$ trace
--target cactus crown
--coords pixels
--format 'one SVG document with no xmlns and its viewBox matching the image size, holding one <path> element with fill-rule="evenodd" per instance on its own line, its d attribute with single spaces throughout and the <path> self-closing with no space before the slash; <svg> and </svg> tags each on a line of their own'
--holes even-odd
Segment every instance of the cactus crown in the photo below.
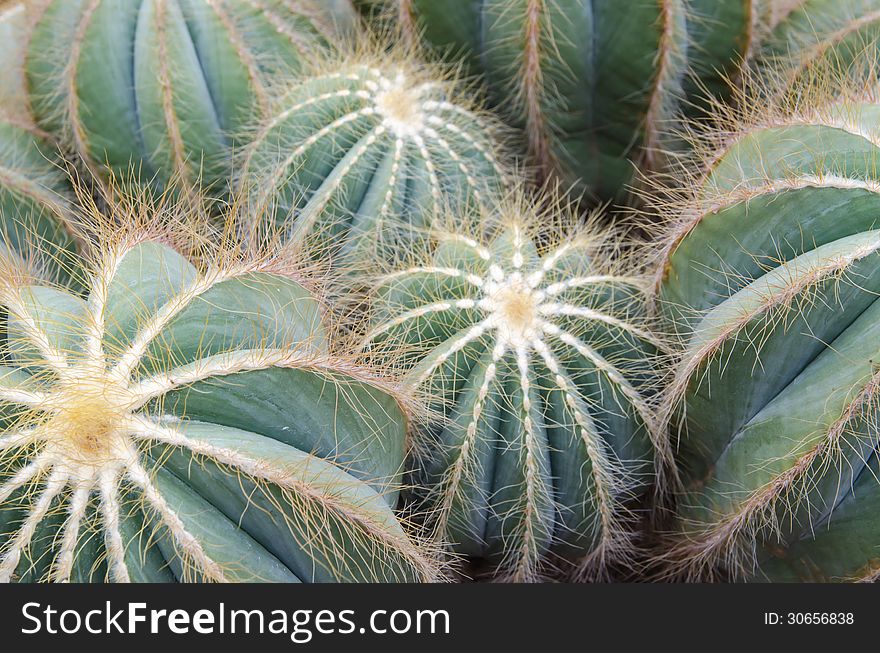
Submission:
<svg viewBox="0 0 880 653">
<path fill-rule="evenodd" d="M 390 387 L 369 373 L 330 354 L 319 303 L 290 273 L 288 262 L 273 256 L 237 253 L 230 235 L 174 220 L 175 212 L 150 205 L 124 206 L 111 204 L 119 225 L 91 216 L 98 229 L 88 274 L 90 286 L 84 299 L 53 286 L 37 285 L 12 263 L 5 264 L 0 295 L 7 317 L 0 382 L 0 406 L 4 428 L 0 440 L 0 580 L 208 580 L 417 580 L 435 576 L 431 563 L 411 542 L 391 512 L 403 450 L 404 414 Z"/>
<path fill-rule="evenodd" d="M 502 576 L 520 580 L 535 577 L 553 552 L 581 558 L 580 571 L 599 574 L 611 559 L 631 554 L 626 503 L 644 488 L 651 473 L 652 449 L 666 465 L 669 454 L 654 423 L 649 402 L 657 340 L 650 332 L 639 298 L 643 279 L 625 265 L 610 262 L 608 236 L 592 224 L 569 233 L 550 226 L 568 211 L 558 203 L 543 211 L 525 197 L 515 194 L 478 220 L 451 220 L 446 229 L 437 231 L 425 254 L 403 259 L 383 277 L 365 347 L 377 355 L 395 355 L 404 368 L 404 385 L 427 396 L 438 419 L 417 445 L 418 467 L 425 470 L 431 523 L 438 537 L 460 553 L 493 559 Z"/>
<path fill-rule="evenodd" d="M 254 231 L 280 226 L 292 247 L 331 256 L 353 266 L 407 236 L 413 231 L 431 227 L 432 216 L 451 203 L 463 206 L 488 201 L 505 181 L 506 173 L 497 142 L 500 131 L 495 122 L 483 114 L 451 69 L 420 62 L 416 54 L 407 49 L 379 50 L 375 43 L 367 42 L 343 56 L 332 56 L 295 81 L 275 104 L 270 117 L 249 139 L 253 142 L 243 155 L 241 186 L 253 201 L 248 208 Z"/>
</svg>

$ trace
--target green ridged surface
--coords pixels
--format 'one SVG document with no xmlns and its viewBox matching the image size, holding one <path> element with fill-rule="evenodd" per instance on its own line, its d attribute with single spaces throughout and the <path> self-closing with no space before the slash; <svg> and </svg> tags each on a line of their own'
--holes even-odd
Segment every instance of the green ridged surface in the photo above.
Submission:
<svg viewBox="0 0 880 653">
<path fill-rule="evenodd" d="M 0 116 L 9 117 L 22 121 L 28 121 L 28 103 L 23 71 L 23 63 L 25 40 L 22 36 L 27 31 L 27 17 L 24 4 L 15 2 L 0 7 Z"/>
<path fill-rule="evenodd" d="M 267 108 L 269 75 L 297 73 L 303 63 L 327 47 L 352 20 L 342 2 L 329 7 L 310 3 L 292 3 L 285 0 L 210 1 L 202 0 L 46 0 L 34 4 L 35 21 L 25 62 L 31 102 L 38 123 L 46 129 L 63 135 L 87 161 L 126 174 L 133 166 L 142 179 L 155 179 L 160 185 L 179 177 L 186 185 L 198 182 L 209 188 L 224 184 L 231 171 L 230 155 L 245 127 Z"/>
<path fill-rule="evenodd" d="M 654 349 L 644 328 L 635 278 L 609 275 L 588 236 L 571 238 L 541 251 L 523 230 L 513 225 L 484 246 L 464 238 L 444 237 L 429 265 L 398 269 L 382 290 L 368 343 L 375 350 L 403 348 L 409 364 L 405 384 L 426 394 L 439 418 L 420 446 L 427 451 L 417 465 L 426 490 L 426 510 L 440 538 L 459 553 L 492 561 L 501 575 L 518 580 L 531 580 L 551 552 L 583 561 L 588 574 L 591 556 L 602 550 L 609 560 L 630 554 L 626 505 L 652 482 L 654 457 L 648 423 L 652 419 L 646 400 L 652 388 Z M 521 314 L 508 300 L 513 296 L 527 302 Z"/>
<path fill-rule="evenodd" d="M 721 152 L 699 190 L 693 227 L 674 245 L 666 261 L 661 290 L 665 313 L 683 335 L 687 346 L 679 376 L 684 391 L 681 461 L 689 491 L 680 504 L 682 528 L 702 543 L 736 517 L 743 520 L 736 544 L 746 550 L 757 544 L 757 568 L 746 563 L 745 574 L 755 579 L 828 581 L 870 577 L 880 561 L 880 520 L 867 516 L 880 490 L 872 471 L 878 439 L 873 386 L 877 370 L 880 275 L 878 266 L 880 190 L 876 181 L 878 107 L 871 104 L 851 104 L 824 109 L 819 117 L 776 120 L 777 126 L 746 131 Z"/>
<path fill-rule="evenodd" d="M 55 580 L 102 581 L 127 579 L 141 582 L 217 580 L 298 582 L 425 580 L 426 567 L 392 512 L 403 458 L 405 418 L 395 398 L 378 387 L 333 368 L 317 302 L 300 285 L 286 277 L 260 272 L 242 272 L 209 279 L 168 246 L 148 242 L 130 247 L 93 278 L 93 292 L 83 299 L 54 288 L 34 287 L 5 292 L 9 323 L 2 347 L 7 365 L 0 370 L 0 394 L 4 428 L 0 436 L 0 575 L 21 581 Z M 79 411 L 119 390 L 100 390 L 100 378 L 119 380 L 134 403 L 119 418 L 112 408 L 89 414 L 87 448 L 71 448 L 77 434 L 66 406 L 70 396 L 83 397 Z M 37 404 L 27 393 L 45 393 L 61 418 L 43 423 L 38 414 L 50 404 Z M 18 487 L 16 479 L 28 465 L 40 465 L 40 471 Z M 32 428 L 36 444 L 17 443 L 16 437 Z M 124 443 L 105 455 L 102 442 Z M 110 420 L 112 431 L 102 430 L 99 414 Z"/>
</svg>

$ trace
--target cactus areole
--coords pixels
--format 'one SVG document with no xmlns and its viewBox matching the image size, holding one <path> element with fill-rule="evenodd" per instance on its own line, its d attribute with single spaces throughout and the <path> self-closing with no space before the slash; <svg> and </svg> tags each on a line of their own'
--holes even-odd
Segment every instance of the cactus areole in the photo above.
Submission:
<svg viewBox="0 0 880 653">
<path fill-rule="evenodd" d="M 329 355 L 316 301 L 296 281 L 247 266 L 200 270 L 169 246 L 147 241 L 106 251 L 91 273 L 91 289 L 85 299 L 50 286 L 34 286 L 6 269 L 0 294 L 7 316 L 0 381 L 0 581 L 386 581 L 427 579 L 431 569 L 404 533 L 391 510 L 403 451 L 404 417 L 395 398 L 351 371 L 336 370 Z"/>
</svg>

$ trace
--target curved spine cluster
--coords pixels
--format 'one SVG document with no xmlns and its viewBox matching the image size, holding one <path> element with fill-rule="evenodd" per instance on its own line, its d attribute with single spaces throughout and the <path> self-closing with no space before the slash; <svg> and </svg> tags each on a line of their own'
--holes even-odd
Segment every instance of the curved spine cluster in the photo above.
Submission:
<svg viewBox="0 0 880 653">
<path fill-rule="evenodd" d="M 757 58 L 758 68 L 775 82 L 777 92 L 792 91 L 796 94 L 804 88 L 815 84 L 815 79 L 819 74 L 831 81 L 849 76 L 857 80 L 870 79 L 876 66 L 880 48 L 880 3 L 875 0 L 804 0 L 791 7 L 784 16 L 780 16 L 772 31 L 761 44 Z"/>
<path fill-rule="evenodd" d="M 79 237 L 77 233 L 73 194 L 55 148 L 47 135 L 32 127 L 0 116 L 0 259 L 13 258 L 21 264 L 38 266 L 40 275 L 60 282 L 69 281 L 76 264 Z"/>
</svg>

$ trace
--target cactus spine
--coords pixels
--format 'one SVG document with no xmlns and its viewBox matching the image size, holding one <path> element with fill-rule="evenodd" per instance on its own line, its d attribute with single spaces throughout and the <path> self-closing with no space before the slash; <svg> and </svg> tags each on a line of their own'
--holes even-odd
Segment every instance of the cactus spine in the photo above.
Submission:
<svg viewBox="0 0 880 653">
<path fill-rule="evenodd" d="M 252 201 L 248 212 L 260 220 L 253 228 L 272 230 L 281 226 L 286 240 L 294 246 L 356 266 L 379 256 L 382 249 L 432 226 L 433 216 L 448 208 L 464 207 L 489 201 L 505 181 L 505 171 L 493 138 L 497 126 L 463 97 L 463 89 L 434 66 L 421 64 L 409 54 L 398 52 L 377 54 L 362 53 L 324 63 L 318 72 L 293 84 L 254 138 L 242 165 L 243 187 Z"/>
<path fill-rule="evenodd" d="M 863 580 L 877 578 L 880 523 L 873 514 L 880 492 L 876 479 L 877 333 L 878 239 L 878 97 L 861 91 L 831 95 L 824 79 L 792 102 L 723 129 L 723 137 L 706 146 L 707 157 L 696 169 L 687 198 L 672 211 L 677 222 L 668 241 L 660 285 L 665 313 L 680 331 L 685 346 L 668 401 L 681 433 L 681 463 L 687 489 L 679 502 L 682 533 L 668 556 L 691 576 L 704 577 L 718 573 L 761 580 Z"/>
<path fill-rule="evenodd" d="M 60 135 L 93 167 L 106 165 L 118 174 L 134 167 L 144 179 L 166 184 L 171 178 L 207 187 L 225 183 L 231 172 L 230 155 L 235 143 L 231 137 L 268 107 L 268 75 L 297 69 L 316 51 L 339 38 L 336 17 L 345 18 L 344 3 L 333 3 L 338 13 L 330 16 L 325 4 L 284 0 L 137 0 L 41 0 L 33 4 L 33 26 L 25 62 L 32 106 L 39 125 Z"/>
<path fill-rule="evenodd" d="M 406 386 L 427 396 L 438 419 L 415 447 L 424 457 L 415 467 L 425 469 L 429 520 L 439 538 L 460 554 L 491 559 L 501 577 L 518 581 L 536 579 L 550 559 L 579 559 L 577 571 L 586 577 L 602 575 L 608 563 L 632 554 L 629 505 L 652 481 L 654 456 L 668 460 L 668 452 L 655 426 L 650 401 L 657 341 L 648 328 L 642 308 L 642 280 L 624 265 L 609 263 L 607 235 L 589 227 L 571 232 L 559 231 L 541 242 L 566 209 L 539 210 L 530 200 L 516 197 L 506 200 L 496 218 L 460 223 L 437 235 L 436 248 L 424 257 L 413 252 L 384 277 L 365 347 L 379 355 L 402 351 Z"/>
<path fill-rule="evenodd" d="M 116 203 L 112 209 L 125 226 L 102 223 L 90 259 L 90 290 L 84 299 L 50 285 L 36 285 L 13 263 L 4 264 L 0 297 L 9 322 L 2 346 L 0 388 L 3 428 L 0 438 L 0 581 L 415 581 L 433 578 L 433 566 L 405 534 L 392 511 L 403 453 L 405 417 L 395 396 L 375 378 L 329 353 L 319 302 L 274 259 L 234 256 L 228 246 L 209 246 L 201 241 L 218 235 L 190 236 L 190 222 L 173 223 L 173 211 L 159 207 L 169 227 L 156 228 L 154 211 Z"/>
</svg>

